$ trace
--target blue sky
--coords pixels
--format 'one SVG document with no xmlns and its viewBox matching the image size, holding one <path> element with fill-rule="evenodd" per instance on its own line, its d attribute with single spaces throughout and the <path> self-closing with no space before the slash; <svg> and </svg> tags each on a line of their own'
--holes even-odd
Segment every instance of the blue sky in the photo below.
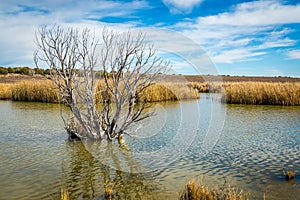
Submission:
<svg viewBox="0 0 300 200">
<path fill-rule="evenodd" d="M 0 65 L 8 67 L 25 66 L 34 67 L 32 56 L 35 49 L 34 41 L 34 34 L 39 26 L 47 24 L 58 24 L 63 26 L 88 27 L 95 29 L 101 29 L 105 26 L 111 26 L 120 31 L 138 28 L 157 28 L 176 32 L 190 39 L 205 51 L 220 74 L 229 75 L 287 76 L 300 77 L 300 0 L 273 0 L 253 1 L 231 0 L 151 0 L 133 1 L 77 0 L 42 0 L 5 0 L 0 2 Z M 176 73 L 192 74 L 195 72 L 189 68 L 186 63 L 182 63 L 177 59 Z"/>
</svg>

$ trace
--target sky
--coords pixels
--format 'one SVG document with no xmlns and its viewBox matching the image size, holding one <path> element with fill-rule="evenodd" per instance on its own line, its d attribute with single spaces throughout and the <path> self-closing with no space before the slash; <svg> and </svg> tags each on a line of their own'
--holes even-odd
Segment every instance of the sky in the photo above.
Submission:
<svg viewBox="0 0 300 200">
<path fill-rule="evenodd" d="M 119 31 L 148 28 L 165 30 L 188 39 L 204 51 L 219 74 L 224 75 L 269 76 L 285 76 L 300 77 L 300 0 L 265 0 L 255 1 L 233 0 L 136 0 L 113 1 L 101 0 L 42 0 L 0 0 L 0 66 L 10 67 L 27 66 L 34 67 L 33 53 L 36 48 L 33 37 L 40 26 L 54 24 L 69 27 L 87 27 L 98 30 L 104 27 L 111 27 Z M 205 73 L 200 70 L 196 71 L 189 67 L 190 60 L 174 58 L 175 72 L 182 74 L 190 74 Z M 179 39 L 170 43 L 176 43 Z M 188 44 L 182 48 L 188 48 Z"/>
</svg>

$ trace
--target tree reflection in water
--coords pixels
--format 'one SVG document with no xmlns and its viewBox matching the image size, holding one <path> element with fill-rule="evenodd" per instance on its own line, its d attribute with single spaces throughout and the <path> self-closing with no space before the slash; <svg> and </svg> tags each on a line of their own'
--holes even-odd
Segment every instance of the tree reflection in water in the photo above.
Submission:
<svg viewBox="0 0 300 200">
<path fill-rule="evenodd" d="M 117 148 L 120 149 L 120 147 L 112 143 L 105 143 L 106 148 L 102 148 L 101 144 L 97 143 L 91 143 L 89 147 L 81 142 L 67 142 L 67 153 L 68 151 L 67 159 L 63 161 L 62 178 L 62 189 L 68 193 L 69 199 L 105 199 L 105 188 L 112 189 L 113 193 L 112 192 L 113 199 L 157 199 L 162 191 L 162 185 L 155 181 L 152 173 L 134 173 L 132 166 L 136 166 L 136 164 L 130 156 L 130 152 L 122 151 L 123 156 L 119 153 L 114 152 Z M 108 162 L 114 162 L 114 166 L 118 166 L 118 169 L 111 168 Z M 122 170 L 122 166 L 131 170 L 129 172 Z M 95 155 L 95 150 L 104 149 L 103 151 L 99 151 Z M 110 158 L 103 162 L 102 162 L 101 158 Z M 128 165 L 124 166 L 124 161 L 127 161 Z"/>
</svg>

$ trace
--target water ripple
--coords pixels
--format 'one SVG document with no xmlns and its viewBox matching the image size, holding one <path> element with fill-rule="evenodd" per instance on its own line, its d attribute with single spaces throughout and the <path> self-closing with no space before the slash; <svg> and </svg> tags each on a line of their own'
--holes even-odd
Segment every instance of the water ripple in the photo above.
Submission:
<svg viewBox="0 0 300 200">
<path fill-rule="evenodd" d="M 60 199 L 61 189 L 66 190 L 72 199 L 103 199 L 105 186 L 113 185 L 116 199 L 173 199 L 177 197 L 177 193 L 189 178 L 201 176 L 208 185 L 216 185 L 231 184 L 250 192 L 252 199 L 262 199 L 264 191 L 268 199 L 298 199 L 295 195 L 300 193 L 300 178 L 296 175 L 296 180 L 287 182 L 283 174 L 283 169 L 294 169 L 299 175 L 300 171 L 300 107 L 248 106 L 228 105 L 226 120 L 222 134 L 216 146 L 204 157 L 200 156 L 202 143 L 208 127 L 208 121 L 201 122 L 196 138 L 184 154 L 180 155 L 167 166 L 156 169 L 148 173 L 132 173 L 109 167 L 102 162 L 100 153 L 105 156 L 105 152 L 97 151 L 93 152 L 91 147 L 87 152 L 87 147 L 79 143 L 72 143 L 65 141 L 66 136 L 62 126 L 57 105 L 16 103 L 0 102 L 0 136 L 0 156 L 1 160 L 0 171 L 0 199 Z M 169 120 L 157 133 L 148 138 L 139 138 L 128 142 L 133 151 L 154 151 L 166 145 L 176 131 L 178 119 L 175 114 L 176 106 L 172 105 Z M 123 154 L 117 155 L 128 163 Z M 137 161 L 135 165 L 140 165 Z"/>
</svg>

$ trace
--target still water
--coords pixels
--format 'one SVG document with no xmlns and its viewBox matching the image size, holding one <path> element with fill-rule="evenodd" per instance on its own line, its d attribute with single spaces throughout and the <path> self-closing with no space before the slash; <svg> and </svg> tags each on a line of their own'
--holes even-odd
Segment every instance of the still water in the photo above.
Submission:
<svg viewBox="0 0 300 200">
<path fill-rule="evenodd" d="M 0 199 L 60 199 L 62 190 L 67 191 L 71 199 L 104 199 L 105 185 L 113 189 L 114 199 L 177 199 L 180 191 L 189 178 L 200 178 L 205 183 L 212 187 L 216 185 L 222 186 L 227 185 L 235 186 L 249 192 L 251 199 L 263 199 L 264 193 L 267 199 L 300 199 L 300 107 L 233 105 L 226 105 L 219 102 L 217 96 L 207 94 L 203 94 L 200 100 L 177 102 L 161 103 L 153 105 L 157 114 L 132 129 L 138 134 L 131 138 L 126 137 L 127 147 L 120 149 L 117 144 L 68 142 L 62 123 L 59 106 L 55 104 L 27 103 L 21 102 L 0 101 Z M 283 174 L 283 169 L 295 169 L 297 179 L 287 182 Z"/>
</svg>

